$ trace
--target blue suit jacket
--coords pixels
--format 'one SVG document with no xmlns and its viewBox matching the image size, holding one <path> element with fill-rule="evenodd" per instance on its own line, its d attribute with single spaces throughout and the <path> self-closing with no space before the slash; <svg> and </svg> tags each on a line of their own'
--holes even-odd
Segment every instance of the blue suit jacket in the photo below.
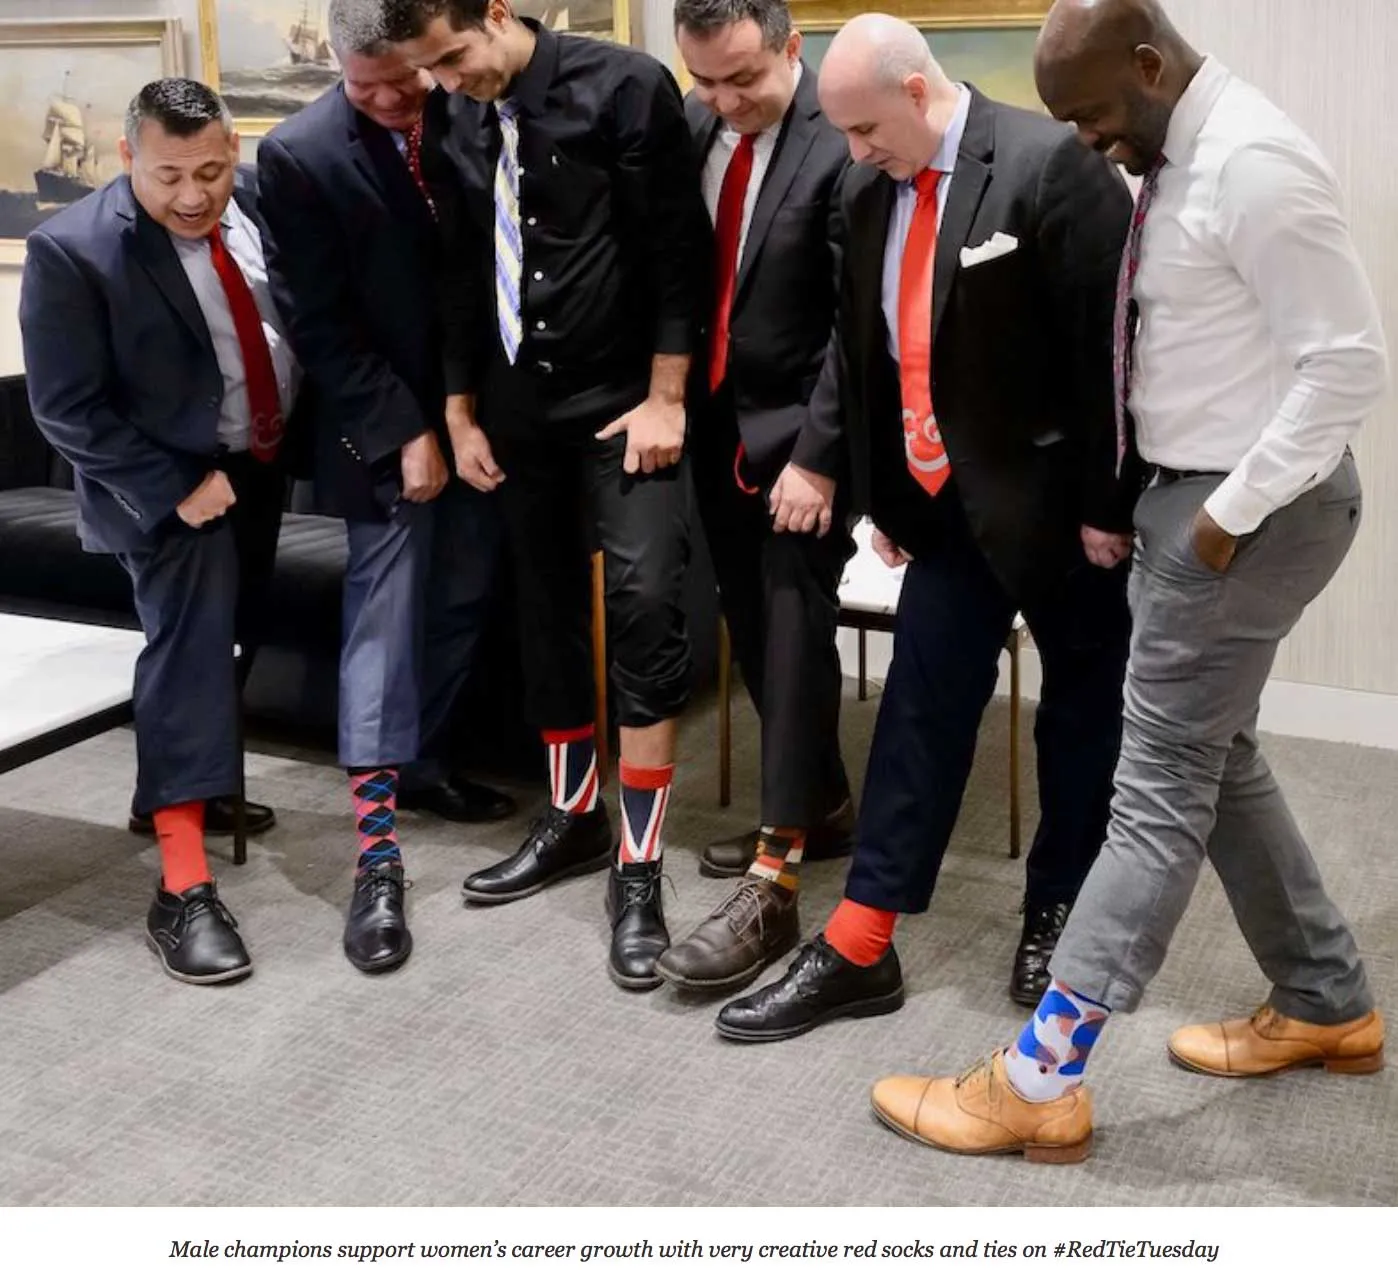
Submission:
<svg viewBox="0 0 1398 1270">
<path fill-rule="evenodd" d="M 141 210 L 124 175 L 51 217 L 29 237 L 21 288 L 20 317 L 28 389 L 34 418 L 47 440 L 74 465 L 81 540 L 89 551 L 120 553 L 145 544 L 214 466 L 224 384 L 204 317 L 167 232 Z M 241 172 L 235 195 L 242 210 L 256 218 L 255 195 Z"/>
</svg>

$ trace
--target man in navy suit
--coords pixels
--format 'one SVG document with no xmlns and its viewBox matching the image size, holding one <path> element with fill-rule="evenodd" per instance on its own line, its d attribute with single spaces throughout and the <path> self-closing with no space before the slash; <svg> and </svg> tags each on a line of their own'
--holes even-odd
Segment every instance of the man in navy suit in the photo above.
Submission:
<svg viewBox="0 0 1398 1270">
<path fill-rule="evenodd" d="M 210 874 L 203 841 L 206 802 L 234 794 L 241 784 L 235 645 L 254 642 L 250 626 L 274 559 L 284 493 L 279 451 L 300 378 L 268 285 L 254 193 L 236 187 L 239 143 L 226 107 L 207 86 L 173 77 L 148 84 L 130 104 L 119 149 L 127 174 L 52 217 L 28 239 L 19 313 L 32 409 L 41 431 L 74 466 L 81 539 L 88 550 L 115 554 L 132 578 L 136 609 L 148 641 L 134 673 L 134 710 L 139 768 L 134 811 L 154 816 L 163 873 L 147 922 L 149 943 L 171 976 L 195 984 L 232 981 L 251 973 L 249 956 Z"/>
<path fill-rule="evenodd" d="M 407 958 L 411 945 L 402 909 L 402 869 L 396 848 L 395 806 L 427 808 L 456 821 L 487 821 L 511 815 L 513 800 L 484 786 L 448 776 L 436 750 L 468 670 L 483 624 L 500 537 L 493 500 L 456 477 L 445 460 L 444 388 L 435 283 L 441 257 L 437 218 L 452 195 L 452 179 L 439 179 L 446 96 L 381 38 L 379 0 L 333 0 L 329 15 L 330 36 L 343 72 L 343 81 L 275 129 L 258 147 L 259 179 L 272 285 L 315 393 L 313 422 L 317 499 L 320 509 L 346 519 L 348 544 L 340 682 L 339 757 L 349 772 L 360 837 L 359 881 L 345 934 L 346 956 L 365 972 L 390 968 Z"/>
</svg>

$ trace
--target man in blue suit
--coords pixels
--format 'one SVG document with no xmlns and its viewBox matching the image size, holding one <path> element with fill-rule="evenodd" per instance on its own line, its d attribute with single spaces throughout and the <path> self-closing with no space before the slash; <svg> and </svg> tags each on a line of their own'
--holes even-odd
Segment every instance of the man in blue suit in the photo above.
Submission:
<svg viewBox="0 0 1398 1270">
<path fill-rule="evenodd" d="M 493 821 L 514 813 L 514 801 L 493 789 L 448 774 L 439 751 L 446 723 L 470 668 L 485 617 L 500 535 L 493 500 L 457 478 L 446 463 L 445 396 L 435 283 L 441 253 L 437 221 L 453 191 L 440 169 L 447 99 L 381 37 L 379 0 L 332 0 L 329 33 L 343 72 L 343 81 L 275 129 L 258 147 L 259 184 L 272 286 L 313 389 L 314 468 L 319 509 L 346 520 L 348 544 L 340 679 L 339 758 L 349 771 L 363 862 L 381 859 L 396 840 L 396 807 L 420 807 L 458 821 Z M 400 964 L 411 948 L 402 910 L 400 869 L 362 869 L 345 934 L 346 955 L 368 972 Z"/>
<path fill-rule="evenodd" d="M 195 984 L 232 981 L 250 974 L 252 963 L 209 871 L 203 841 L 206 803 L 233 795 L 241 785 L 235 645 L 256 643 L 251 620 L 271 572 L 285 491 L 279 451 L 298 388 L 299 371 L 270 294 L 253 191 L 238 188 L 238 139 L 224 103 L 203 84 L 175 77 L 148 84 L 130 104 L 119 149 L 128 174 L 53 216 L 28 239 L 19 314 L 32 410 L 42 432 L 74 466 L 81 538 L 87 550 L 115 554 L 132 578 L 136 609 L 148 642 L 135 667 L 134 708 L 138 761 L 135 813 L 154 816 L 163 872 L 147 921 L 148 941 L 170 976 Z"/>
</svg>

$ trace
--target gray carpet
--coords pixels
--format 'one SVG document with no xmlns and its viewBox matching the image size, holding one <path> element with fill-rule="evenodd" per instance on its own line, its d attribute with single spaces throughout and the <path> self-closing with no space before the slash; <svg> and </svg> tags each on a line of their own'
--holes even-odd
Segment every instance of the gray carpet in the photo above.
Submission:
<svg viewBox="0 0 1398 1270">
<path fill-rule="evenodd" d="M 123 831 L 134 758 L 131 733 L 116 732 L 1 779 L 0 901 L 0 1204 L 1113 1204 L 1376 1204 L 1398 1200 L 1398 1073 L 1347 1079 L 1310 1071 L 1263 1082 L 1221 1082 L 1172 1069 L 1162 1047 L 1169 1030 L 1188 1021 L 1249 1011 L 1265 990 L 1212 875 L 1204 880 L 1144 1009 L 1112 1021 L 1091 1063 L 1098 1129 L 1094 1157 L 1078 1169 L 948 1157 L 903 1141 L 872 1121 L 866 1098 L 871 1079 L 899 1070 L 953 1070 L 1014 1035 L 1023 1015 L 1004 995 L 1023 871 L 1006 858 L 1006 709 L 998 703 L 987 720 L 976 770 L 932 912 L 899 928 L 910 1001 L 891 1018 L 834 1025 L 787 1044 L 744 1049 L 722 1043 L 712 1030 L 713 1004 L 619 992 L 607 978 L 599 875 L 498 910 L 462 911 L 460 878 L 517 845 L 520 823 L 480 833 L 404 815 L 416 956 L 399 974 L 371 980 L 351 970 L 338 947 L 352 851 L 344 779 L 326 756 L 259 749 L 249 757 L 251 794 L 278 807 L 281 821 L 242 869 L 220 868 L 221 889 L 240 919 L 258 968 L 249 982 L 220 990 L 184 987 L 162 976 L 141 938 L 157 853 Z M 1398 754 L 1273 739 L 1268 750 L 1340 904 L 1354 923 L 1382 1004 L 1396 1014 Z M 727 888 L 696 876 L 697 847 L 743 829 L 754 815 L 755 722 L 738 712 L 735 806 L 717 809 L 713 712 L 697 709 L 683 733 L 684 764 L 670 819 L 671 928 L 687 930 Z M 839 896 L 843 865 L 810 867 L 804 912 L 814 928 Z M 860 765 L 877 704 L 848 702 L 845 752 Z"/>
</svg>

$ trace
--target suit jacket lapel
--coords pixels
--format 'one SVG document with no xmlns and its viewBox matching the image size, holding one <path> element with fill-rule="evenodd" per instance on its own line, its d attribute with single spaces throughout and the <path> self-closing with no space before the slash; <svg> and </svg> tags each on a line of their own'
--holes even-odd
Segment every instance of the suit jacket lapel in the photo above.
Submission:
<svg viewBox="0 0 1398 1270">
<path fill-rule="evenodd" d="M 739 267 L 734 296 L 735 309 L 741 302 L 744 288 L 773 220 L 815 139 L 816 131 L 811 121 L 819 112 L 814 73 L 803 65 L 802 77 L 780 133 L 753 211 Z"/>
<path fill-rule="evenodd" d="M 938 234 L 933 283 L 933 345 L 948 305 L 958 267 L 961 249 L 965 247 L 992 171 L 990 162 L 993 156 L 994 126 L 992 107 L 977 91 L 971 88 L 972 100 Z"/>
<path fill-rule="evenodd" d="M 356 167 L 387 204 L 398 216 L 420 219 L 426 226 L 430 221 L 430 212 L 410 172 L 406 160 L 388 131 L 358 112 L 344 98 L 344 104 L 350 136 L 350 156 Z"/>
<path fill-rule="evenodd" d="M 852 234 L 847 257 L 860 261 L 865 272 L 864 302 L 866 309 L 862 326 L 870 347 L 866 349 L 865 365 L 878 365 L 878 353 L 887 348 L 888 326 L 883 313 L 883 276 L 885 249 L 895 200 L 895 183 L 884 174 L 878 173 L 873 177 L 871 186 L 865 196 L 869 203 L 868 215 L 852 216 L 852 228 L 858 227 L 857 235 Z"/>
<path fill-rule="evenodd" d="M 212 340 L 197 299 L 167 231 L 140 209 L 130 188 L 128 178 L 123 176 L 123 199 L 118 211 L 129 222 L 136 255 L 166 300 L 203 344 L 212 349 Z"/>
</svg>

